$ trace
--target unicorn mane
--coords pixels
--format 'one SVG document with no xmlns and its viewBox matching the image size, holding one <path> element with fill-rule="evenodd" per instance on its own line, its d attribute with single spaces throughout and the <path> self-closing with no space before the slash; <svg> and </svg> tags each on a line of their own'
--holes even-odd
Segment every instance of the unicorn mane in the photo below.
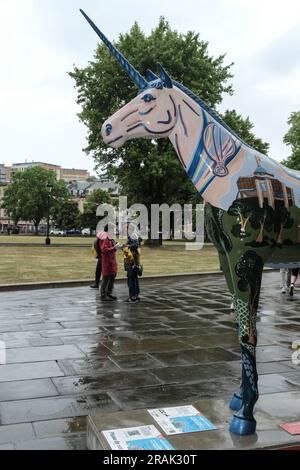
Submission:
<svg viewBox="0 0 300 470">
<path fill-rule="evenodd" d="M 257 151 L 247 143 L 236 134 L 225 122 L 218 113 L 214 110 L 204 101 L 188 88 L 180 83 L 174 80 L 172 80 L 173 84 L 186 94 L 198 104 L 214 119 L 227 130 L 243 144 L 255 152 Z"/>
</svg>

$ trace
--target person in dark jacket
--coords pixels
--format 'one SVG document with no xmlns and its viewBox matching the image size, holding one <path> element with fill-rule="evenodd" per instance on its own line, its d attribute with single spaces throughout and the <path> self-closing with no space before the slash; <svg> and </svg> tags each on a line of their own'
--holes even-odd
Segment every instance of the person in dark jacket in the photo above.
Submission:
<svg viewBox="0 0 300 470">
<path fill-rule="evenodd" d="M 96 256 L 97 261 L 95 273 L 95 282 L 89 287 L 94 288 L 99 288 L 102 270 L 102 262 L 100 246 L 100 241 L 98 237 L 97 237 L 94 242 L 94 249 Z"/>
<path fill-rule="evenodd" d="M 138 276 L 138 271 L 140 264 L 140 250 L 141 240 L 136 233 L 128 233 L 128 237 L 126 245 L 124 245 L 123 253 L 124 255 L 124 267 L 127 272 L 127 279 L 129 291 L 129 296 L 126 302 L 138 302 L 140 299 L 140 290 Z M 125 257 L 127 248 L 127 252 L 129 255 Z"/>
</svg>

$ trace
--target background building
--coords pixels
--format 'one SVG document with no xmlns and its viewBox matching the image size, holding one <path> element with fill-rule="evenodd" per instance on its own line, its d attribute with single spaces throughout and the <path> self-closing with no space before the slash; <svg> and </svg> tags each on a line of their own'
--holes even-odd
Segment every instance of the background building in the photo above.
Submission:
<svg viewBox="0 0 300 470">
<path fill-rule="evenodd" d="M 6 173 L 4 164 L 0 164 L 0 184 L 1 184 L 5 183 L 6 179 Z"/>
</svg>

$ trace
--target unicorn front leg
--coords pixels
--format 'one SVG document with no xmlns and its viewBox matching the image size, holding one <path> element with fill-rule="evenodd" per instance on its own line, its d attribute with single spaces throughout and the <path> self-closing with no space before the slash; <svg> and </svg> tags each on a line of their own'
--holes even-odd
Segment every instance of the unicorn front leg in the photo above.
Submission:
<svg viewBox="0 0 300 470">
<path fill-rule="evenodd" d="M 238 314 L 240 318 L 239 329 L 239 340 L 241 348 L 242 364 L 242 384 L 239 390 L 235 393 L 231 402 L 231 408 L 240 408 L 233 418 L 230 427 L 230 431 L 236 434 L 243 435 L 254 434 L 256 427 L 256 422 L 253 415 L 253 409 L 259 395 L 258 393 L 257 380 L 258 379 L 256 365 L 256 344 L 254 320 L 250 320 L 250 314 L 246 305 L 241 303 L 238 308 Z M 244 331 L 251 329 L 253 334 L 251 340 L 249 337 Z M 239 298 L 237 302 L 239 304 Z"/>
</svg>

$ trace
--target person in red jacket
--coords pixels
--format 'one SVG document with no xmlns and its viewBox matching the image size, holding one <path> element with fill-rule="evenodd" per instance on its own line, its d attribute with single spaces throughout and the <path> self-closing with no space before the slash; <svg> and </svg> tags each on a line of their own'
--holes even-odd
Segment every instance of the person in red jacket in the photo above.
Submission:
<svg viewBox="0 0 300 470">
<path fill-rule="evenodd" d="M 98 237 L 100 241 L 100 245 L 102 264 L 102 270 L 101 293 L 101 300 L 116 300 L 117 298 L 112 295 L 115 280 L 117 272 L 116 250 L 116 246 L 113 240 L 110 238 L 108 233 L 104 231 L 97 234 L 97 239 Z"/>
</svg>

